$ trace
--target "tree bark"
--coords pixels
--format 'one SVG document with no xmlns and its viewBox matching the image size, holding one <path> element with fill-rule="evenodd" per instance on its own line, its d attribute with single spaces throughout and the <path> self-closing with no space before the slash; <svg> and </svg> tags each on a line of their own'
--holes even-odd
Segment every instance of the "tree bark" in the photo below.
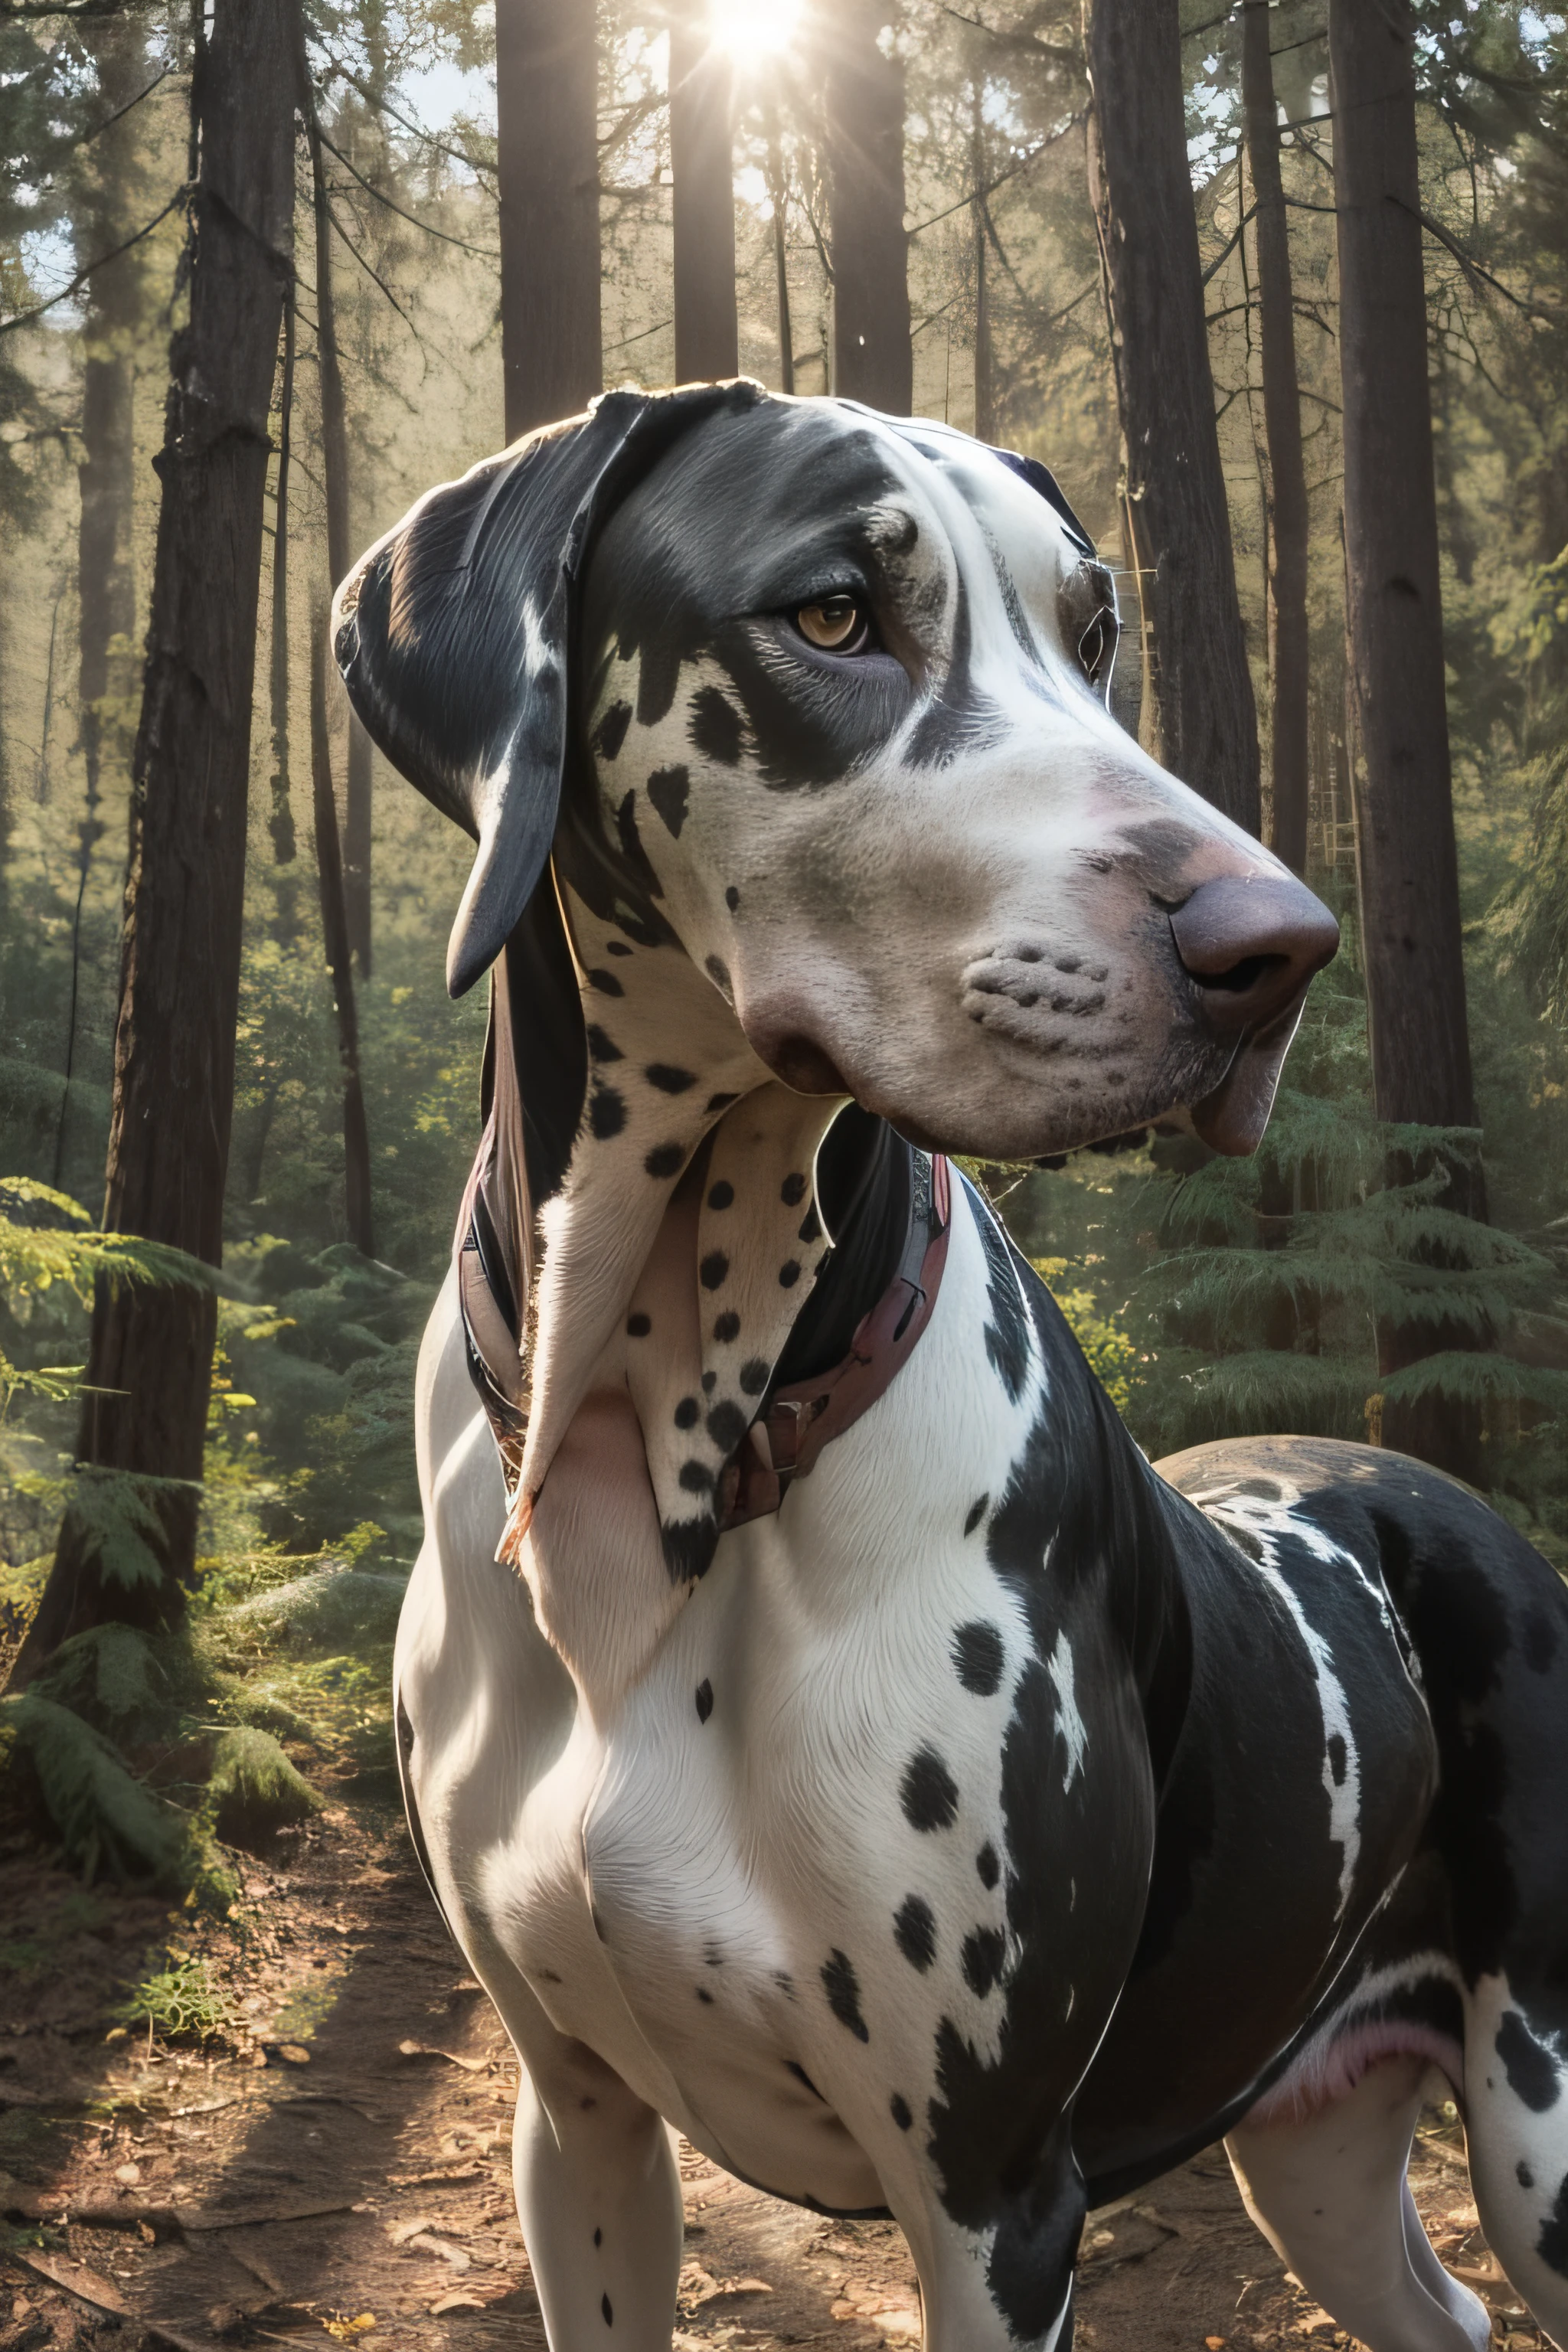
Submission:
<svg viewBox="0 0 1568 2352">
<path fill-rule="evenodd" d="M 825 155 L 830 251 L 833 268 L 833 393 L 893 415 L 910 415 L 912 407 L 912 354 L 908 283 L 908 239 L 904 223 L 904 71 L 896 55 L 884 56 L 878 41 L 892 13 L 884 0 L 845 0 L 824 32 Z"/>
<path fill-rule="evenodd" d="M 315 92 L 310 83 L 301 46 L 301 79 L 306 97 L 307 130 L 311 162 L 315 243 L 315 291 L 329 569 L 334 585 L 345 578 L 353 562 L 347 411 L 337 330 L 332 253 L 333 227 Z M 371 876 L 372 832 L 372 745 L 351 711 L 342 851 L 344 900 L 351 946 L 363 977 L 370 977 L 372 963 Z"/>
<path fill-rule="evenodd" d="M 780 142 L 776 114 L 769 112 L 767 147 L 767 181 L 771 208 L 774 266 L 778 341 L 780 353 L 780 390 L 792 397 L 795 391 L 793 341 L 793 328 L 787 269 L 787 232 L 788 177 Z"/>
<path fill-rule="evenodd" d="M 1261 819 L 1256 709 L 1237 598 L 1227 502 L 1216 431 L 1194 208 L 1186 152 L 1177 0 L 1085 0 L 1085 35 L 1092 96 L 1089 168 L 1121 424 L 1129 528 L 1136 551 L 1151 752 L 1237 823 L 1257 835 Z"/>
<path fill-rule="evenodd" d="M 212 1265 L 221 1263 L 223 1204 L 230 1134 L 243 904 L 250 726 L 271 391 L 290 255 L 296 37 L 289 0 L 215 0 L 209 37 L 199 48 L 192 94 L 198 157 L 187 252 L 190 320 L 173 340 L 150 629 L 133 773 L 131 843 L 104 1224 L 177 1246 Z M 68 1634 L 106 1620 L 166 1625 L 183 1617 L 193 1569 L 216 1307 L 210 1291 L 141 1286 L 96 1297 L 78 1462 L 130 1475 L 153 1514 L 158 1576 L 125 1583 L 93 1532 L 89 1514 L 68 1507 L 53 1568 L 17 1668 L 23 1676 Z"/>
<path fill-rule="evenodd" d="M 673 209 L 675 362 L 677 382 L 722 380 L 738 373 L 732 153 L 732 68 L 727 53 L 711 37 L 702 0 L 682 0 L 670 17 L 668 84 Z"/>
<path fill-rule="evenodd" d="M 1270 48 L 1270 0 L 1243 0 L 1243 85 L 1247 152 L 1255 205 L 1264 410 L 1268 476 L 1268 598 L 1272 811 L 1270 846 L 1297 874 L 1306 872 L 1309 801 L 1308 503 L 1302 446 L 1293 320 L 1293 291 Z"/>
<path fill-rule="evenodd" d="M 502 349 L 506 432 L 509 441 L 539 425 L 578 412 L 602 389 L 595 10 L 584 0 L 500 0 L 496 17 L 496 49 Z"/>
<path fill-rule="evenodd" d="M 314 833 L 324 945 L 333 989 L 342 1086 L 346 1223 L 349 1238 L 365 1256 L 374 1256 L 368 1130 L 360 1066 L 355 996 L 330 747 L 327 667 L 330 629 L 324 599 L 312 615 L 310 687 Z"/>
<path fill-rule="evenodd" d="M 1427 1126 L 1475 1125 L 1451 792 L 1417 167 L 1412 20 L 1407 0 L 1331 0 L 1329 20 L 1339 272 L 1349 657 L 1360 760 L 1355 773 L 1359 886 L 1375 1107 L 1381 1119 Z M 1384 1439 L 1475 1479 L 1481 1470 L 1478 1416 L 1453 1403 L 1384 1410 Z M 1441 1348 L 1467 1345 L 1464 1331 L 1413 1328 L 1379 1332 L 1383 1370 L 1392 1371 Z M 1446 1206 L 1484 1218 L 1486 1192 L 1479 1161 L 1458 1152 L 1425 1158 L 1446 1171 Z"/>
<path fill-rule="evenodd" d="M 296 325 L 296 306 L 291 284 L 285 298 L 271 583 L 269 688 L 273 771 L 269 830 L 275 861 L 279 867 L 291 865 L 297 853 L 290 793 L 289 709 L 289 629 L 288 553 Z"/>
</svg>

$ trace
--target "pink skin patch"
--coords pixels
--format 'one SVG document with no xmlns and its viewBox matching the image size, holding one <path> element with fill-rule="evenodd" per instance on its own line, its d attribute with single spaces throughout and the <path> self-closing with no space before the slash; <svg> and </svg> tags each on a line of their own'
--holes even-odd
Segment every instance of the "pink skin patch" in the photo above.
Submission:
<svg viewBox="0 0 1568 2352">
<path fill-rule="evenodd" d="M 1245 2120 L 1249 2126 L 1277 2123 L 1299 2123 L 1350 2094 L 1374 2063 L 1392 2056 L 1413 2053 L 1432 2062 L 1447 2075 L 1457 2098 L 1462 2097 L 1463 2052 L 1452 2038 L 1415 2021 L 1393 2019 L 1371 2021 L 1351 2029 L 1325 2045 L 1310 2044 L 1281 2078 L 1248 2111 Z"/>
</svg>

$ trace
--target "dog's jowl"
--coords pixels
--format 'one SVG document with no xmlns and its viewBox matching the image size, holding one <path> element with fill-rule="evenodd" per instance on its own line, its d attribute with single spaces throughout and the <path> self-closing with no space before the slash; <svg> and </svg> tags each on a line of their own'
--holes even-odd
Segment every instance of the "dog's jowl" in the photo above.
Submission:
<svg viewBox="0 0 1568 2352">
<path fill-rule="evenodd" d="M 1224 2134 L 1251 2213 L 1310 2293 L 1372 2352 L 1481 2352 L 1487 2314 L 1430 2252 L 1405 2183 L 1414 2117 L 1434 2069 L 1462 2105 L 1481 2222 L 1521 2298 L 1568 2344 L 1568 1601 L 1547 1565 L 1463 1488 L 1399 1456 L 1308 1439 L 1227 1443 L 1150 1468 L 1121 1427 L 1049 1297 L 944 1153 L 1033 1159 L 1162 1118 L 1233 1153 L 1258 1144 L 1309 980 L 1336 946 L 1331 917 L 1274 859 L 1138 751 L 1105 708 L 1117 625 L 1111 580 L 1045 469 L 941 427 L 733 385 L 606 399 L 424 499 L 339 592 L 336 651 L 363 723 L 398 767 L 479 844 L 450 948 L 453 987 L 492 974 L 483 1139 L 421 1363 L 417 1421 L 427 1532 L 398 1638 L 397 1705 L 409 1814 L 438 1902 L 514 2039 L 524 2069 L 514 2146 L 519 2209 L 553 2352 L 669 2344 L 682 2222 L 667 2122 L 740 2176 L 814 2208 L 897 2216 L 918 2264 L 931 2352 L 1068 2344 L 1082 2216 Z"/>
</svg>

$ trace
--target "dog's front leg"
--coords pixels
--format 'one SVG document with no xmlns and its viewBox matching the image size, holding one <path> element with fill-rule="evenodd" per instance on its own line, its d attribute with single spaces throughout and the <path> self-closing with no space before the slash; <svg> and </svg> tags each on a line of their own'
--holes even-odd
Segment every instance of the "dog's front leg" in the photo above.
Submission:
<svg viewBox="0 0 1568 2352">
<path fill-rule="evenodd" d="M 1027 2177 L 967 2210 L 964 2198 L 942 2195 L 927 2165 L 890 2165 L 884 2176 L 890 2206 L 909 2239 L 921 2286 L 925 2352 L 1069 2352 L 1073 2339 L 1072 2305 L 1074 2267 L 1085 2210 L 1083 2185 L 1072 2154 L 1069 2116 L 1065 2111 L 1049 2129 Z"/>
<path fill-rule="evenodd" d="M 552 2352 L 669 2352 L 683 2230 L 679 2179 L 665 2122 L 584 2044 L 562 2039 L 536 2079 L 522 2067 L 513 2138 L 513 2177 L 521 2225 Z"/>
</svg>

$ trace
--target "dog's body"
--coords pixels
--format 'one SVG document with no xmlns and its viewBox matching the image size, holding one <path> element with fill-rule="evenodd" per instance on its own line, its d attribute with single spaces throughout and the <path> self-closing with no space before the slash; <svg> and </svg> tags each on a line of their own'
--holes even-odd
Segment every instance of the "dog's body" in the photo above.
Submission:
<svg viewBox="0 0 1568 2352">
<path fill-rule="evenodd" d="M 426 792 L 473 820 L 482 848 L 453 953 L 462 979 L 507 942 L 495 1003 L 487 1139 L 421 1368 L 418 1419 L 427 1533 L 398 1641 L 398 1718 L 411 1819 L 444 1913 L 512 2032 L 525 2069 L 514 2148 L 520 2210 L 553 2347 L 668 2344 L 680 2242 L 679 2194 L 661 2116 L 739 2175 L 817 2207 L 894 2212 L 915 2252 L 932 2348 L 1066 2344 L 1081 2215 L 1225 2133 L 1256 2216 L 1313 2293 L 1376 2352 L 1479 2352 L 1488 2320 L 1426 2248 L 1403 2176 L 1423 2075 L 1435 2062 L 1462 2098 L 1487 2234 L 1542 2323 L 1568 2340 L 1568 1838 L 1561 1819 L 1568 1601 L 1544 1563 L 1460 1487 L 1396 1456 L 1309 1441 L 1248 1441 L 1150 1469 L 1116 1421 L 1053 1305 L 973 1192 L 891 1130 L 992 1153 L 1047 1151 L 1185 1105 L 1222 1149 L 1255 1142 L 1323 929 L 1304 892 L 1124 742 L 1095 699 L 1110 590 L 1053 487 L 948 434 L 734 389 L 619 407 L 436 497 L 367 560 L 342 604 L 339 652 L 366 723 Z"/>
</svg>

